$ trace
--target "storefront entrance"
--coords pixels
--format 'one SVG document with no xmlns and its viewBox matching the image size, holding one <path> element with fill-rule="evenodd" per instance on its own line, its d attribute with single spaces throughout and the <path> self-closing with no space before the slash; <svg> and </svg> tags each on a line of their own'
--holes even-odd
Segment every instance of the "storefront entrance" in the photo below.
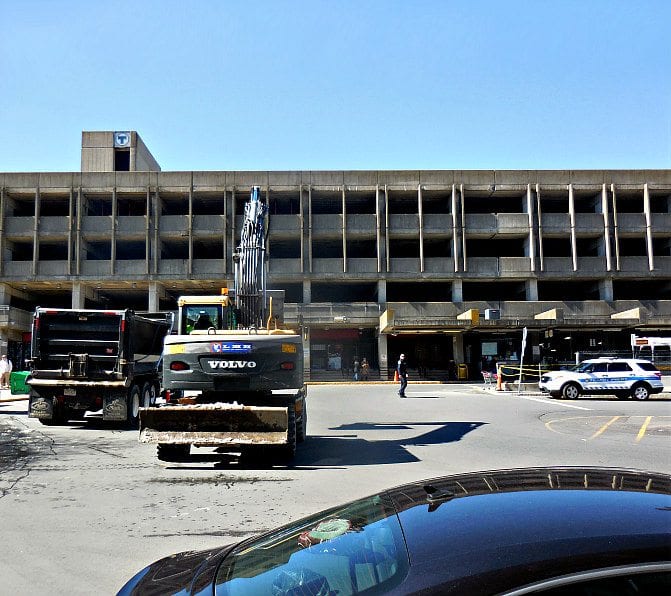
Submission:
<svg viewBox="0 0 671 596">
<path fill-rule="evenodd" d="M 374 329 L 367 329 L 310 329 L 310 371 L 316 373 L 326 373 L 340 372 L 343 377 L 349 377 L 351 373 L 355 359 L 361 362 L 365 357 L 370 365 L 371 372 L 379 370 L 377 342 Z"/>
<path fill-rule="evenodd" d="M 453 346 L 453 336 L 446 334 L 407 334 L 389 335 L 387 345 L 389 371 L 392 376 L 400 354 L 404 353 L 410 369 L 416 371 L 420 378 L 447 380 L 448 372 L 454 363 Z"/>
</svg>

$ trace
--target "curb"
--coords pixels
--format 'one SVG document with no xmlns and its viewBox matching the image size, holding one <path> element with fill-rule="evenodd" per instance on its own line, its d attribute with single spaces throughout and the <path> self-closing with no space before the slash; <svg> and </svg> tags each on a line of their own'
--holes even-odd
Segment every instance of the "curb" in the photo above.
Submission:
<svg viewBox="0 0 671 596">
<path fill-rule="evenodd" d="M 29 397 L 26 395 L 22 395 L 18 396 L 9 398 L 0 398 L 0 403 L 6 403 L 18 401 L 28 401 Z"/>
</svg>

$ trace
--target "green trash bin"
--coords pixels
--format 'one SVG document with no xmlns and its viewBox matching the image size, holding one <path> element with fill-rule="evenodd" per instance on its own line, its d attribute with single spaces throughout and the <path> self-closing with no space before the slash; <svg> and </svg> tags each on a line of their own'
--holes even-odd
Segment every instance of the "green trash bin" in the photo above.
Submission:
<svg viewBox="0 0 671 596">
<path fill-rule="evenodd" d="M 17 395 L 28 394 L 30 391 L 30 387 L 25 384 L 26 379 L 30 373 L 29 371 L 14 371 L 10 373 L 10 391 L 12 395 Z"/>
<path fill-rule="evenodd" d="M 457 369 L 458 380 L 467 380 L 468 378 L 468 368 L 467 364 L 458 364 Z"/>
</svg>

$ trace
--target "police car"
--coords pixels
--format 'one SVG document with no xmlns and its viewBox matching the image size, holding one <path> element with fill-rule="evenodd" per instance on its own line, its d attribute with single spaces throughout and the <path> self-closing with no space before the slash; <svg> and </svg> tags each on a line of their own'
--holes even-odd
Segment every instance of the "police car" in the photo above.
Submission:
<svg viewBox="0 0 671 596">
<path fill-rule="evenodd" d="M 621 399 L 632 397 L 639 400 L 645 400 L 652 394 L 661 393 L 664 387 L 661 378 L 661 374 L 655 366 L 647 360 L 618 358 L 600 358 L 587 360 L 568 370 L 552 371 L 542 375 L 539 384 L 540 390 L 556 398 L 576 399 L 582 394 L 612 394 Z"/>
</svg>

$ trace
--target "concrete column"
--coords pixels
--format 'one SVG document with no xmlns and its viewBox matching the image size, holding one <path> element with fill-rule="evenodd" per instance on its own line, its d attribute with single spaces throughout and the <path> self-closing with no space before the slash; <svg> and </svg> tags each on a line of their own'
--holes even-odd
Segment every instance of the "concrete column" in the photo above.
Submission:
<svg viewBox="0 0 671 596">
<path fill-rule="evenodd" d="M 611 184 L 612 206 L 613 221 L 615 252 L 615 267 L 618 272 L 620 269 L 620 257 L 619 240 L 618 217 L 617 208 L 616 189 L 614 184 Z"/>
<path fill-rule="evenodd" d="M 609 278 L 598 281 L 599 287 L 599 299 L 606 301 L 613 301 L 614 299 L 613 283 L 612 279 Z"/>
<path fill-rule="evenodd" d="M 304 194 L 303 185 L 299 185 L 299 210 L 300 234 L 300 270 L 301 274 L 304 274 L 306 269 L 306 255 L 308 251 L 306 243 L 306 214 L 304 202 Z"/>
<path fill-rule="evenodd" d="M 535 186 L 536 204 L 537 214 L 538 236 L 538 248 L 539 270 L 544 272 L 544 264 L 543 241 L 542 218 L 542 209 L 540 193 L 540 185 L 537 183 Z"/>
<path fill-rule="evenodd" d="M 452 302 L 463 302 L 463 280 L 459 278 L 459 279 L 455 278 L 452 282 Z"/>
<path fill-rule="evenodd" d="M 193 273 L 193 243 L 194 245 L 193 238 L 193 174 L 191 174 L 191 182 L 188 195 L 188 227 L 187 231 L 188 235 L 188 253 L 187 272 L 189 277 L 191 277 Z"/>
<path fill-rule="evenodd" d="M 604 223 L 604 250 L 606 258 L 606 271 L 612 271 L 612 259 L 610 237 L 610 227 L 608 201 L 608 194 L 605 182 L 602 187 L 601 209 L 602 211 Z"/>
<path fill-rule="evenodd" d="M 86 289 L 84 285 L 80 282 L 74 282 L 72 287 L 71 302 L 71 309 L 81 309 L 85 308 Z"/>
<path fill-rule="evenodd" d="M 453 336 L 453 358 L 456 363 L 464 363 L 464 349 L 463 334 L 457 334 Z"/>
<path fill-rule="evenodd" d="M 112 193 L 112 222 L 111 245 L 110 273 L 113 277 L 116 269 L 116 255 L 118 219 L 118 199 L 116 186 L 114 187 Z"/>
<path fill-rule="evenodd" d="M 391 271 L 390 253 L 390 224 L 389 201 L 389 195 L 387 186 L 385 184 L 384 191 L 384 204 L 383 208 L 384 212 L 384 243 L 385 265 L 384 271 L 389 272 Z"/>
<path fill-rule="evenodd" d="M 389 366 L 388 349 L 387 334 L 378 334 L 378 359 L 380 370 L 380 376 L 381 380 L 387 380 L 389 373 Z"/>
<path fill-rule="evenodd" d="M 10 287 L 6 284 L 0 282 L 0 305 L 9 305 L 10 303 L 11 294 Z"/>
<path fill-rule="evenodd" d="M 84 243 L 81 236 L 82 222 L 84 207 L 84 200 L 81 186 L 79 186 L 77 192 L 75 226 L 76 224 L 75 235 L 75 274 L 80 276 L 81 270 L 81 264 L 84 248 Z"/>
<path fill-rule="evenodd" d="M 310 304 L 311 302 L 311 281 L 306 279 L 303 282 L 303 304 Z"/>
<path fill-rule="evenodd" d="M 148 310 L 151 312 L 158 312 L 160 309 L 160 285 L 156 282 L 150 282 L 148 290 Z"/>
<path fill-rule="evenodd" d="M 308 327 L 304 327 L 303 330 L 302 341 L 302 345 L 304 361 L 303 367 L 304 377 L 305 382 L 310 380 L 311 361 L 310 356 L 310 330 Z"/>
<path fill-rule="evenodd" d="M 653 241 L 652 234 L 651 210 L 650 205 L 649 188 L 647 183 L 644 184 L 644 212 L 646 224 L 646 239 L 648 260 L 649 270 L 652 271 L 655 269 L 654 264 Z"/>
<path fill-rule="evenodd" d="M 385 279 L 382 279 L 377 281 L 377 288 L 378 298 L 377 300 L 381 307 L 387 302 L 387 298 L 386 291 L 387 283 Z"/>
<path fill-rule="evenodd" d="M 347 265 L 348 261 L 347 244 L 347 220 L 346 199 L 346 195 L 345 188 L 343 185 L 342 194 L 342 246 L 343 256 L 342 267 L 343 273 L 347 273 L 348 268 Z"/>
<path fill-rule="evenodd" d="M 34 223 L 33 236 L 33 247 L 32 270 L 32 275 L 37 275 L 39 258 L 39 239 L 40 235 L 39 230 L 41 207 L 41 200 L 40 189 L 38 188 L 35 193 Z"/>
<path fill-rule="evenodd" d="M 150 274 L 158 275 L 158 266 L 160 254 L 159 220 L 160 214 L 160 202 L 157 189 L 152 190 L 151 186 L 147 185 L 147 206 L 148 210 L 147 214 L 150 224 L 150 232 L 149 241 L 147 249 L 147 258 L 150 259 Z"/>
<path fill-rule="evenodd" d="M 464 185 L 460 184 L 458 193 L 460 202 L 459 221 L 459 231 L 461 242 L 461 256 L 462 260 L 461 265 L 463 271 L 466 272 L 468 269 L 468 263 L 467 261 L 468 257 L 466 247 L 466 221 Z"/>
<path fill-rule="evenodd" d="M 420 270 L 422 273 L 425 271 L 424 252 L 424 225 L 423 208 L 422 189 L 420 184 L 418 187 L 418 209 L 419 231 L 419 248 Z"/>
<path fill-rule="evenodd" d="M 308 262 L 307 271 L 312 273 L 313 261 L 313 227 L 312 204 L 312 186 L 310 185 L 308 189 L 308 227 L 307 239 L 308 247 L 307 254 Z"/>
<path fill-rule="evenodd" d="M 569 206 L 570 230 L 571 245 L 573 268 L 574 272 L 578 270 L 577 242 L 575 226 L 575 205 L 574 201 L 573 184 L 568 184 Z"/>
<path fill-rule="evenodd" d="M 376 218 L 376 243 L 377 265 L 377 272 L 380 273 L 383 271 L 383 260 L 386 259 L 385 242 L 387 231 L 385 227 L 383 235 L 383 228 L 381 218 L 381 214 L 383 206 L 381 203 L 381 192 L 378 184 L 376 188 L 375 212 Z"/>
<path fill-rule="evenodd" d="M 530 279 L 525 282 L 525 297 L 527 301 L 538 301 L 538 279 Z"/>
<path fill-rule="evenodd" d="M 534 229 L 535 229 L 534 218 L 534 204 L 532 191 L 530 183 L 527 186 L 527 205 L 526 205 L 528 217 L 529 233 L 527 238 L 528 254 L 530 261 L 530 268 L 532 272 L 536 271 L 536 245 Z"/>
</svg>

